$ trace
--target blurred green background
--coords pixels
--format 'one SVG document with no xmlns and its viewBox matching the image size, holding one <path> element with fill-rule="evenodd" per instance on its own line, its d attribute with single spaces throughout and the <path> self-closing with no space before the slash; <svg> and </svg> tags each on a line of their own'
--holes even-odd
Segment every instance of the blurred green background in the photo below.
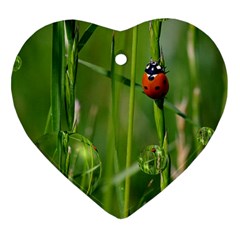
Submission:
<svg viewBox="0 0 240 240">
<path fill-rule="evenodd" d="M 163 22 L 160 41 L 164 54 L 170 89 L 165 99 L 184 111 L 194 121 L 194 88 L 197 88 L 200 93 L 197 104 L 198 120 L 201 127 L 206 126 L 215 129 L 223 112 L 227 94 L 227 79 L 225 65 L 220 53 L 213 41 L 203 32 L 187 23 L 173 19 L 169 19 Z M 28 136 L 35 142 L 43 135 L 50 104 L 51 61 L 52 55 L 52 25 L 48 25 L 35 33 L 28 39 L 18 54 L 22 60 L 22 68 L 12 74 L 12 90 L 15 107 L 20 120 Z M 104 172 L 107 164 L 106 159 L 106 154 L 108 150 L 108 124 L 111 105 L 111 80 L 79 63 L 76 90 L 76 96 L 80 103 L 80 120 L 77 132 L 90 139 L 97 148 L 102 161 L 103 171 L 103 177 L 102 182 L 104 182 Z M 142 90 L 136 89 L 135 97 L 134 140 L 132 159 L 134 173 L 131 178 L 130 212 L 134 212 L 139 207 L 159 193 L 159 176 L 149 176 L 139 170 L 137 164 L 139 153 L 148 145 L 159 143 L 158 142 L 153 112 L 153 101 L 143 94 Z M 165 108 L 166 128 L 168 134 L 169 150 L 171 157 L 173 178 L 183 171 L 181 164 L 189 165 L 196 156 L 196 129 L 192 124 L 185 122 L 171 110 Z M 79 54 L 78 58 L 109 70 L 111 65 L 111 47 L 113 31 L 99 26 Z M 119 119 L 116 127 L 117 137 L 117 145 L 119 157 L 119 173 L 125 169 L 129 98 L 129 87 L 121 83 L 117 83 L 120 90 L 118 97 L 118 109 Z M 138 35 L 136 77 L 136 82 L 140 84 L 145 67 L 151 58 L 149 42 L 149 21 L 138 25 Z M 132 29 L 127 30 L 120 32 L 115 31 L 115 54 L 124 53 L 128 60 L 125 65 L 116 67 L 116 72 L 130 79 L 131 58 Z M 104 194 L 104 189 L 101 183 L 92 196 L 100 205 Z M 80 22 L 80 36 L 90 23 Z M 113 204 L 112 214 L 118 215 L 120 207 Z M 195 50 L 192 57 L 191 53 L 191 46 Z"/>
</svg>

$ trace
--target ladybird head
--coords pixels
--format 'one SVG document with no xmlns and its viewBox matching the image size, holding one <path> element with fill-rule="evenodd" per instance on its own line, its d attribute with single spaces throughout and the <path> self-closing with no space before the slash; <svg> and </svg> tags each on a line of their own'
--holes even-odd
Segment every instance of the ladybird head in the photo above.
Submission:
<svg viewBox="0 0 240 240">
<path fill-rule="evenodd" d="M 156 75 L 160 73 L 165 73 L 165 68 L 160 65 L 159 62 L 155 61 L 152 61 L 152 58 L 148 64 L 147 64 L 145 68 L 145 72 L 148 76 L 148 77 L 149 80 L 153 80 Z"/>
</svg>

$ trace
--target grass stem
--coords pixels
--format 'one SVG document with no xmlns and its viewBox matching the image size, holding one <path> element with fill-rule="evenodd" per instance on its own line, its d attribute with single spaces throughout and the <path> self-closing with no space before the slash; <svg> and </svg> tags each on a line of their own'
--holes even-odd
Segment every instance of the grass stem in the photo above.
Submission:
<svg viewBox="0 0 240 240">
<path fill-rule="evenodd" d="M 68 126 L 68 130 L 72 131 L 73 132 L 75 128 L 74 124 L 75 106 L 75 88 L 77 72 L 78 64 L 78 47 L 77 47 L 80 40 L 79 33 L 79 26 L 78 22 L 73 20 L 68 20 L 70 21 L 66 21 L 66 31 L 68 34 L 68 50 L 67 63 L 65 79 L 64 91 L 65 93 L 65 99 L 66 114 Z"/>
<path fill-rule="evenodd" d="M 61 125 L 61 88 L 64 77 L 64 60 L 65 56 L 64 49 L 64 23 L 65 22 L 61 21 L 59 22 L 53 23 L 52 47 L 52 71 L 51 92 L 51 110 L 52 126 L 52 130 L 56 132 L 60 131 Z"/>
<path fill-rule="evenodd" d="M 108 132 L 107 137 L 108 135 L 107 144 L 108 148 L 107 149 L 106 165 L 105 178 L 106 183 L 111 181 L 114 169 L 113 170 L 116 149 L 116 130 L 116 97 L 115 90 L 116 92 L 115 73 L 115 38 L 114 31 L 112 36 L 111 53 L 111 100 L 110 98 L 111 105 L 108 123 Z M 104 207 L 106 211 L 111 212 L 113 207 L 112 203 L 113 187 L 114 186 L 107 186 L 104 194 L 103 199 Z"/>
<path fill-rule="evenodd" d="M 133 27 L 132 46 L 132 53 L 131 58 L 132 56 L 131 65 L 131 74 L 130 81 L 131 79 L 130 88 L 129 111 L 128 122 L 128 131 L 127 144 L 126 165 L 126 169 L 128 169 L 131 165 L 132 150 L 133 134 L 133 128 L 134 112 L 134 108 L 135 88 L 136 65 L 137 45 L 137 27 Z M 129 213 L 129 209 L 130 189 L 130 176 L 126 176 L 125 184 L 124 205 L 124 217 L 127 217 Z"/>
<path fill-rule="evenodd" d="M 189 67 L 191 82 L 190 81 L 192 91 L 191 98 L 192 106 L 191 104 L 192 112 L 192 117 L 193 121 L 199 125 L 200 125 L 200 120 L 199 116 L 200 116 L 199 108 L 200 100 L 200 94 L 201 94 L 199 85 L 198 80 L 198 75 L 196 57 L 196 29 L 193 25 L 189 25 L 188 33 L 187 50 L 189 63 Z M 194 140 L 195 149 L 197 153 L 200 153 L 197 142 Z M 198 129 L 196 126 L 193 126 L 193 135 L 196 135 L 196 133 Z"/>
<path fill-rule="evenodd" d="M 159 99 L 155 100 L 154 105 L 154 116 L 156 124 L 157 132 L 160 146 L 163 146 L 164 142 L 165 134 L 165 124 L 164 109 L 163 105 L 164 99 L 162 98 L 163 99 Z"/>
<path fill-rule="evenodd" d="M 164 105 L 164 98 L 162 98 L 154 101 L 153 105 L 155 122 L 156 123 L 157 133 L 159 141 L 160 147 L 162 147 L 164 150 L 168 161 L 166 167 L 160 175 L 160 191 L 161 191 L 169 184 L 170 180 L 170 166 L 171 168 L 170 160 L 170 156 L 168 155 L 167 142 L 167 137 L 165 127 Z M 160 49 L 160 38 L 162 26 L 162 21 L 164 20 L 158 19 L 157 19 L 150 22 L 149 30 L 150 36 L 150 42 L 151 56 L 154 62 L 155 61 L 160 61 L 160 65 L 163 65 L 163 68 L 165 68 L 164 60 L 163 55 Z"/>
</svg>

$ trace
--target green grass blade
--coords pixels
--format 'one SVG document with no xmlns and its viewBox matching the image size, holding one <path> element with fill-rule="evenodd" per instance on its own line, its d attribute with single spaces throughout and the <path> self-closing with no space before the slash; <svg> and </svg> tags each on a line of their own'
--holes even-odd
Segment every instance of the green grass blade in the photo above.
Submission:
<svg viewBox="0 0 240 240">
<path fill-rule="evenodd" d="M 44 130 L 44 135 L 50 132 L 52 132 L 52 125 L 51 127 L 52 119 L 51 117 L 52 113 L 52 109 L 50 105 L 50 107 L 48 113 L 46 122 Z"/>
<path fill-rule="evenodd" d="M 160 146 L 164 146 L 163 145 L 165 134 L 165 123 L 164 112 L 163 103 L 163 99 L 158 99 L 160 100 L 155 100 L 155 102 L 153 102 L 154 117 L 155 119 L 156 128 L 159 141 Z"/>
<path fill-rule="evenodd" d="M 163 147 L 165 151 L 167 161 L 166 166 L 166 167 L 162 172 L 160 176 L 160 188 L 162 192 L 170 183 L 171 181 L 171 157 L 168 151 L 168 144 L 167 135 L 166 133 L 164 139 L 163 143 Z"/>
<path fill-rule="evenodd" d="M 82 51 L 81 50 L 92 35 L 96 29 L 97 27 L 98 26 L 94 24 L 90 24 L 89 26 L 84 33 L 79 42 L 77 46 L 78 52 Z"/>
<path fill-rule="evenodd" d="M 186 121 L 191 124 L 198 127 L 200 126 L 196 123 L 184 113 L 180 111 L 177 107 L 165 99 L 164 103 L 164 107 L 165 107 L 170 110 L 174 112 L 176 114 L 185 119 L 185 121 Z"/>
<path fill-rule="evenodd" d="M 132 51 L 131 72 L 131 79 L 130 90 L 129 105 L 128 126 L 127 146 L 126 159 L 126 169 L 128 169 L 131 165 L 132 152 L 133 136 L 133 131 L 134 113 L 134 109 L 135 91 L 135 87 L 136 69 L 137 49 L 137 39 L 138 31 L 137 26 L 133 28 L 132 47 Z M 124 205 L 124 217 L 126 217 L 129 215 L 130 187 L 130 177 L 126 175 L 125 184 Z"/>
<path fill-rule="evenodd" d="M 154 62 L 155 61 L 159 61 L 160 59 L 160 48 L 159 43 L 161 31 L 162 23 L 162 21 L 157 19 L 150 22 L 149 30 L 150 38 L 150 44 L 151 56 Z"/>
<path fill-rule="evenodd" d="M 53 131 L 59 132 L 58 131 L 60 130 L 61 114 L 61 88 L 64 77 L 64 63 L 65 55 L 64 48 L 65 50 L 64 43 L 64 23 L 62 20 L 61 22 L 53 23 L 52 47 L 52 71 L 51 92 L 51 114 Z"/>
<path fill-rule="evenodd" d="M 125 180 L 126 176 L 130 177 L 134 175 L 140 171 L 140 169 L 138 163 L 134 162 L 136 163 L 134 163 L 128 168 L 121 171 L 114 175 L 114 176 L 111 181 L 111 182 L 107 183 L 110 185 L 119 185 Z"/>
<path fill-rule="evenodd" d="M 109 100 L 111 105 L 109 115 L 108 123 L 107 140 L 108 152 L 107 150 L 106 160 L 107 164 L 106 165 L 105 175 L 104 177 L 107 183 L 112 181 L 111 180 L 111 179 L 114 174 L 114 168 L 113 170 L 114 162 L 114 161 L 116 157 L 115 151 L 116 152 L 115 130 L 117 126 L 116 125 L 115 117 L 116 115 L 116 107 L 115 86 L 116 86 L 115 81 L 114 75 L 115 69 L 115 40 L 114 31 L 112 36 L 111 51 L 111 73 L 110 77 L 111 81 L 111 93 L 110 98 Z M 111 211 L 113 207 L 112 197 L 114 192 L 113 191 L 113 186 L 107 185 L 105 189 L 105 193 L 103 199 L 104 207 L 106 211 L 111 212 Z"/>
<path fill-rule="evenodd" d="M 83 65 L 96 72 L 106 77 L 111 78 L 112 76 L 123 83 L 124 84 L 128 86 L 130 86 L 130 79 L 127 78 L 121 75 L 114 73 L 114 76 L 113 76 L 111 71 L 94 64 L 91 63 L 83 60 L 82 59 L 78 59 L 78 62 Z M 135 86 L 138 90 L 142 90 L 142 88 L 140 84 L 136 83 L 135 82 Z"/>
<path fill-rule="evenodd" d="M 75 28 L 76 21 L 74 20 L 66 20 L 65 23 L 66 36 L 68 40 L 68 42 L 72 42 L 72 41 L 74 37 L 74 33 L 73 29 Z"/>
<path fill-rule="evenodd" d="M 164 102 L 165 98 L 159 98 L 161 99 L 156 99 L 153 104 L 153 108 L 156 127 L 159 143 L 160 147 L 164 149 L 166 155 L 167 153 L 168 155 L 167 143 L 165 144 L 167 141 L 166 136 L 165 121 L 164 106 Z M 158 61 L 161 59 L 160 65 L 164 67 L 162 68 L 165 68 L 164 58 L 163 57 L 163 53 L 160 54 L 160 38 L 162 26 L 162 20 L 156 19 L 157 20 L 152 20 L 149 27 L 150 43 L 151 56 L 154 61 Z M 160 191 L 161 191 L 167 186 L 168 178 L 169 176 L 162 173 L 160 175 Z M 166 167 L 167 168 L 163 171 L 170 171 L 170 161 L 168 161 Z"/>
<path fill-rule="evenodd" d="M 66 117 L 68 125 L 68 130 L 73 131 L 74 127 L 74 117 L 75 111 L 74 113 L 75 105 L 75 88 L 76 80 L 78 65 L 78 52 L 77 45 L 80 40 L 79 39 L 79 25 L 77 21 L 66 21 L 66 30 L 68 37 L 68 54 L 66 68 L 65 81 L 64 90 L 65 96 L 64 96 L 66 111 Z"/>
</svg>

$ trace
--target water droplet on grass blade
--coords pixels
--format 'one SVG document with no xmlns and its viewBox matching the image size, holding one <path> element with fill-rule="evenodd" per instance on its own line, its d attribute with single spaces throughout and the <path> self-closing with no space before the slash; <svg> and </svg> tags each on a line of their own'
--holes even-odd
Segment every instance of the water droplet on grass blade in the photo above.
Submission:
<svg viewBox="0 0 240 240">
<path fill-rule="evenodd" d="M 21 60 L 20 56 L 17 56 L 15 62 L 14 61 L 13 71 L 15 72 L 19 70 L 21 68 L 22 64 L 22 58 Z"/>
<path fill-rule="evenodd" d="M 212 136 L 214 132 L 215 131 L 211 128 L 207 127 L 203 127 L 199 129 L 197 133 L 197 141 L 203 145 L 204 146 L 206 146 Z"/>
<path fill-rule="evenodd" d="M 49 134 L 44 135 L 38 140 L 36 144 L 44 155 L 67 177 L 78 187 L 85 192 L 89 194 L 95 190 L 98 184 L 101 174 L 102 169 L 100 157 L 98 152 L 95 147 L 88 139 L 81 135 L 77 133 L 72 133 L 60 132 L 60 134 L 55 133 Z M 59 145 L 60 151 L 58 148 Z"/>
<path fill-rule="evenodd" d="M 149 145 L 142 151 L 139 157 L 138 161 L 140 169 L 145 173 L 152 175 L 154 175 L 158 174 L 162 172 L 166 166 L 167 161 L 167 157 L 165 152 L 164 149 L 157 145 Z"/>
<path fill-rule="evenodd" d="M 79 186 L 84 188 L 87 192 L 91 192 L 97 187 L 98 181 L 101 175 L 101 162 L 99 154 L 95 147 L 88 139 L 77 133 L 69 135 L 69 145 L 71 148 L 70 161 L 68 177 L 70 178 L 70 180 L 78 184 Z"/>
</svg>

